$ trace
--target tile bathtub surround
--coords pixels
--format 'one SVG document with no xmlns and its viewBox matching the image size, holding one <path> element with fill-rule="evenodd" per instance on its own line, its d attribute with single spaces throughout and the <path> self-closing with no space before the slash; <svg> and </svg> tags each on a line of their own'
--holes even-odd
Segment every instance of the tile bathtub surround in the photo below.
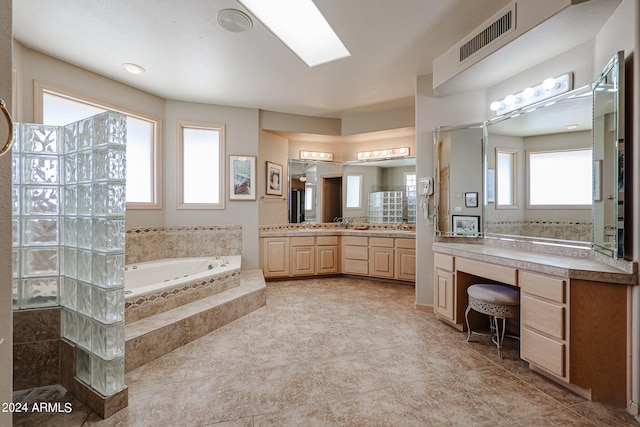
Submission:
<svg viewBox="0 0 640 427">
<path fill-rule="evenodd" d="M 267 306 L 128 373 L 129 406 L 103 421 L 80 403 L 74 403 L 74 414 L 49 414 L 47 425 L 84 426 L 152 426 L 165 425 L 206 426 L 358 426 L 371 425 L 426 426 L 430 425 L 531 426 L 638 426 L 637 421 L 624 410 L 585 400 L 535 373 L 518 356 L 517 342 L 508 341 L 504 361 L 497 360 L 494 345 L 486 339 L 467 344 L 466 335 L 437 321 L 433 315 L 415 309 L 415 290 L 411 286 L 348 278 L 326 278 L 269 282 L 267 286 Z M 35 414 L 15 414 L 14 425 L 40 425 L 29 421 Z"/>
<path fill-rule="evenodd" d="M 221 226 L 184 226 L 162 227 L 143 227 L 127 228 L 126 233 L 126 264 L 130 264 L 168 258 L 238 255 L 242 254 L 242 225 L 223 225 Z"/>
</svg>

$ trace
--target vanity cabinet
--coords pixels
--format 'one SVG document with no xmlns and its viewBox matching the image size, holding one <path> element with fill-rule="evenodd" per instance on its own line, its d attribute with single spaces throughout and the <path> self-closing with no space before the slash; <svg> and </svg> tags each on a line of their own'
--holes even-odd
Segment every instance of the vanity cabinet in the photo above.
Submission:
<svg viewBox="0 0 640 427">
<path fill-rule="evenodd" d="M 316 274 L 320 275 L 329 274 L 336 274 L 340 272 L 339 259 L 339 240 L 338 236 L 316 236 Z"/>
<path fill-rule="evenodd" d="M 395 278 L 399 280 L 415 281 L 416 273 L 416 260 L 415 239 L 395 238 Z"/>
<path fill-rule="evenodd" d="M 374 277 L 389 278 L 394 278 L 394 238 L 369 237 L 369 275 Z"/>
<path fill-rule="evenodd" d="M 364 236 L 342 236 L 342 273 L 346 274 L 365 275 L 365 276 L 369 274 L 369 253 L 368 242 L 369 238 Z"/>
<path fill-rule="evenodd" d="M 449 322 L 455 324 L 457 323 L 456 314 L 456 291 L 454 271 L 454 257 L 445 254 L 435 253 L 434 258 L 434 311 L 439 318 L 443 318 Z"/>
<path fill-rule="evenodd" d="M 286 237 L 271 237 L 262 239 L 262 256 L 261 261 L 264 278 L 288 277 L 290 270 L 290 260 L 289 256 L 290 252 L 290 238 Z"/>
<path fill-rule="evenodd" d="M 292 237 L 291 241 L 290 276 L 304 276 L 313 275 L 315 272 L 315 236 L 305 236 L 303 237 Z"/>
<path fill-rule="evenodd" d="M 521 271 L 519 277 L 519 283 L 521 290 L 521 358 L 561 378 L 568 380 L 567 358 L 569 350 L 568 346 L 567 297 L 567 281 L 563 278 L 538 274 L 525 271 Z"/>
</svg>

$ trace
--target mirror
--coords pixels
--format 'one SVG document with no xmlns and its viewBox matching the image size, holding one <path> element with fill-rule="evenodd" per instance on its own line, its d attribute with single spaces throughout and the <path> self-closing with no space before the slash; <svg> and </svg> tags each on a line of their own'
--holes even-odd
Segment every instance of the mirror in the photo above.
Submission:
<svg viewBox="0 0 640 427">
<path fill-rule="evenodd" d="M 289 160 L 288 164 L 289 182 L 289 223 L 299 223 L 306 222 L 310 223 L 331 222 L 337 217 L 342 217 L 342 164 L 337 162 L 306 160 Z"/>
<path fill-rule="evenodd" d="M 483 234 L 484 212 L 484 167 L 483 160 L 485 156 L 484 137 L 485 128 L 482 124 L 454 127 L 439 127 L 434 130 L 435 169 L 434 173 L 435 185 L 435 234 L 442 236 L 456 236 L 479 237 Z"/>
<path fill-rule="evenodd" d="M 415 157 L 401 157 L 403 158 L 363 161 L 356 161 L 346 162 L 343 166 L 343 181 L 346 185 L 345 199 L 343 205 L 343 217 L 352 222 L 379 223 L 385 224 L 416 223 L 416 210 L 417 206 L 416 189 L 416 162 Z"/>
<path fill-rule="evenodd" d="M 621 104 L 624 92 L 624 52 L 618 52 L 608 64 L 593 86 L 593 108 L 594 194 L 593 213 L 594 229 L 593 240 L 595 249 L 616 258 L 623 257 L 624 227 L 624 115 L 624 110 Z"/>
<path fill-rule="evenodd" d="M 495 193 L 492 197 L 487 197 L 486 222 L 486 235 L 560 242 L 589 246 L 592 240 L 592 174 L 591 89 L 587 86 L 508 114 L 487 122 L 487 146 L 486 173 L 489 178 L 486 191 Z"/>
<path fill-rule="evenodd" d="M 416 189 L 415 156 L 395 159 L 386 159 L 367 161 L 356 161 L 343 163 L 292 159 L 288 161 L 289 179 L 289 222 L 293 223 L 312 222 L 310 223 L 334 222 L 335 218 L 343 218 L 351 222 L 366 223 L 416 223 Z"/>
</svg>

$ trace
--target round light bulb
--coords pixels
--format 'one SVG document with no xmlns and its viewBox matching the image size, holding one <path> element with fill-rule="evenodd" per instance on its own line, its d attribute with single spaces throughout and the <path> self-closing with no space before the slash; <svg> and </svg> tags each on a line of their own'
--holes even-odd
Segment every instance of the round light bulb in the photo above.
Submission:
<svg viewBox="0 0 640 427">
<path fill-rule="evenodd" d="M 400 151 L 401 154 L 405 154 L 406 152 L 406 148 L 401 148 Z"/>
<path fill-rule="evenodd" d="M 554 78 L 548 78 L 544 80 L 542 84 L 542 88 L 546 90 L 549 90 L 557 87 L 556 79 Z"/>
<path fill-rule="evenodd" d="M 315 158 L 317 157 L 317 153 L 316 152 L 312 152 L 311 155 L 311 157 Z"/>
<path fill-rule="evenodd" d="M 501 109 L 502 105 L 499 101 L 495 101 L 490 104 L 490 109 L 493 111 L 497 111 Z"/>
<path fill-rule="evenodd" d="M 518 98 L 516 96 L 512 95 L 507 95 L 504 100 L 505 104 L 510 106 L 515 104 L 518 102 Z"/>
<path fill-rule="evenodd" d="M 522 94 L 524 98 L 529 99 L 533 98 L 536 94 L 535 88 L 529 87 L 523 90 Z"/>
<path fill-rule="evenodd" d="M 373 153 L 374 157 L 378 157 L 379 156 L 379 152 L 378 151 L 374 151 Z"/>
<path fill-rule="evenodd" d="M 302 153 L 303 157 L 308 157 L 309 155 L 310 154 L 306 151 L 303 151 Z"/>
<path fill-rule="evenodd" d="M 364 157 L 363 156 L 363 154 L 364 153 L 361 152 L 357 153 L 357 157 L 360 158 Z"/>
<path fill-rule="evenodd" d="M 387 150 L 383 150 L 382 153 L 383 156 L 387 156 L 389 153 L 389 151 Z"/>
<path fill-rule="evenodd" d="M 365 157 L 370 157 L 371 155 L 371 153 L 370 152 L 366 152 L 365 155 Z"/>
<path fill-rule="evenodd" d="M 320 158 L 325 158 L 326 154 L 324 153 L 320 153 Z"/>
</svg>

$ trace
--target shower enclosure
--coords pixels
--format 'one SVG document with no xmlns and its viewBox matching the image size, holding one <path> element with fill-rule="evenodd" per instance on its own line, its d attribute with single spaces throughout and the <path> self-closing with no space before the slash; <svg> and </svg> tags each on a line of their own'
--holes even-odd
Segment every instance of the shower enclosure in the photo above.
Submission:
<svg viewBox="0 0 640 427">
<path fill-rule="evenodd" d="M 104 396 L 110 396 L 124 389 L 124 293 L 126 116 L 110 111 L 63 126 L 16 123 L 14 135 L 12 182 L 13 264 L 13 309 L 17 310 L 61 306 L 61 336 L 76 345 L 75 377 Z"/>
</svg>

